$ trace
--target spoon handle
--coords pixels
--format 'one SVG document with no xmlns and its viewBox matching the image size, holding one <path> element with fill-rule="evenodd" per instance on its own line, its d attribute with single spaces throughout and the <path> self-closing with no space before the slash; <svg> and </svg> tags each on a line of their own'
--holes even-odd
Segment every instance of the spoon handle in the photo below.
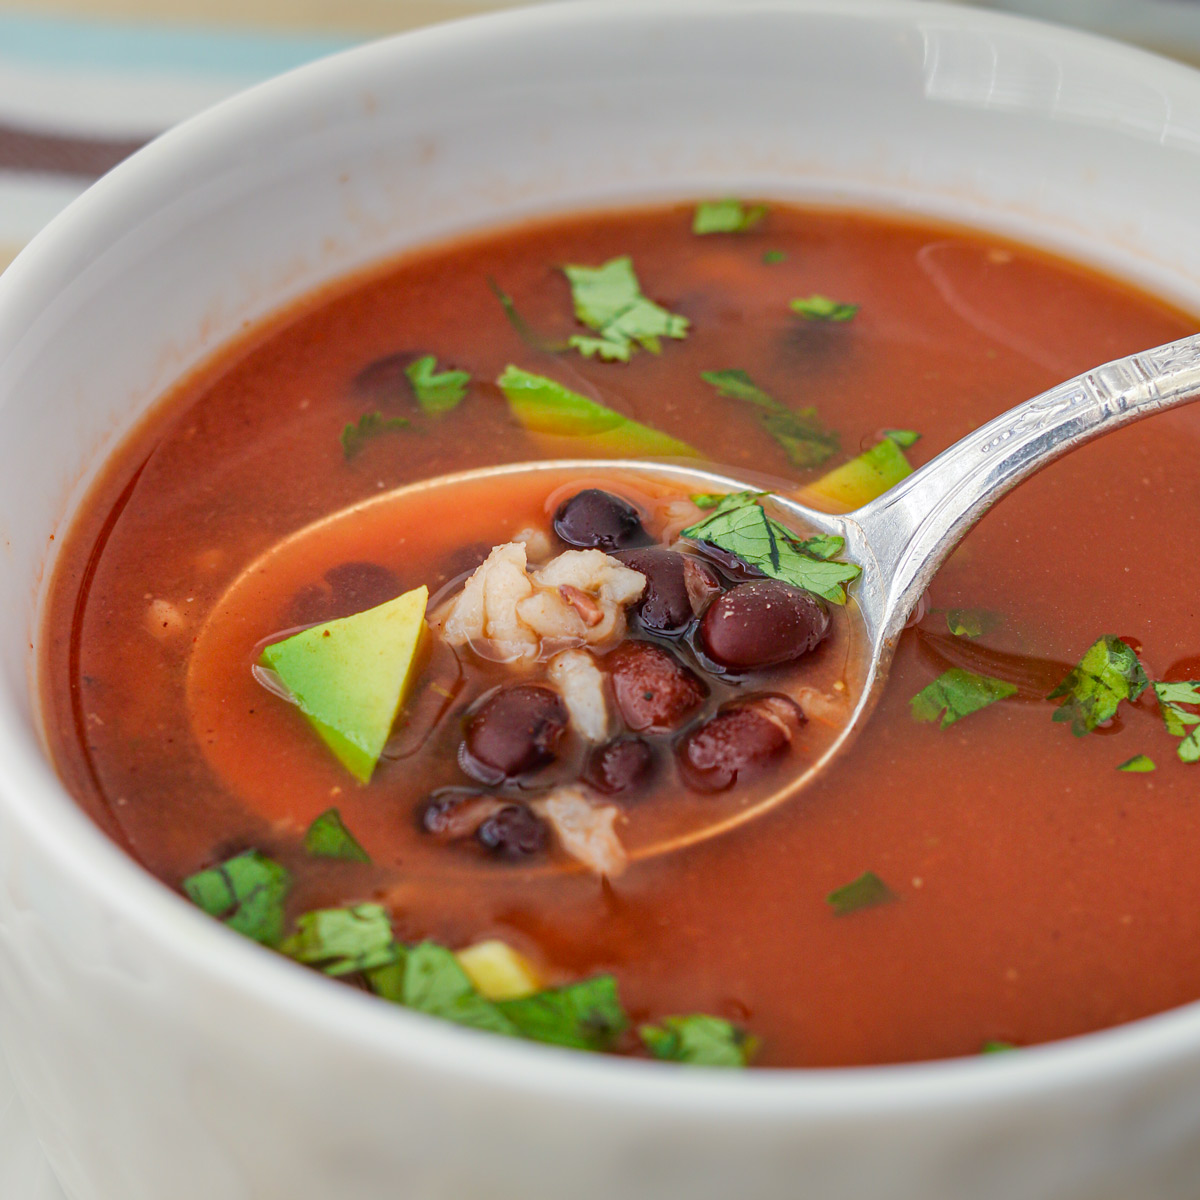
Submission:
<svg viewBox="0 0 1200 1200">
<path fill-rule="evenodd" d="M 1058 385 L 1012 409 L 979 428 L 869 504 L 847 516 L 858 524 L 878 563 L 882 587 L 872 600 L 884 637 L 897 634 L 937 569 L 962 537 L 1000 497 L 1043 466 L 1111 430 L 1200 397 L 1200 335 L 1193 336 L 1108 363 Z"/>
</svg>

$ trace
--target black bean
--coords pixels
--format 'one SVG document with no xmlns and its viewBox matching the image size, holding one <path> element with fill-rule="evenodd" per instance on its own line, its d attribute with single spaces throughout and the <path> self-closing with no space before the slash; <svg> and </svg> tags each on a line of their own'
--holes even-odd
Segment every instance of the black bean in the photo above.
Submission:
<svg viewBox="0 0 1200 1200">
<path fill-rule="evenodd" d="M 598 548 L 608 551 L 633 548 L 647 544 L 650 540 L 642 524 L 638 510 L 619 496 L 596 488 L 582 490 L 559 506 L 552 524 L 556 533 L 562 540 L 572 546 L 584 548 Z"/>
<path fill-rule="evenodd" d="M 553 762 L 567 727 L 568 713 L 558 693 L 546 687 L 523 684 L 503 687 L 492 693 L 467 721 L 465 739 L 460 749 L 460 764 L 467 773 L 491 785 L 529 772 Z"/>
<path fill-rule="evenodd" d="M 548 841 L 545 823 L 524 805 L 508 804 L 484 821 L 476 832 L 476 839 L 483 846 L 497 856 L 514 859 L 528 857 L 543 852 Z"/>
<path fill-rule="evenodd" d="M 694 615 L 685 576 L 686 558 L 674 551 L 659 547 L 652 547 L 618 552 L 615 556 L 627 566 L 645 576 L 646 586 L 642 596 L 631 610 L 646 630 L 661 634 L 675 634 L 685 630 Z"/>
<path fill-rule="evenodd" d="M 761 570 L 745 562 L 730 551 L 709 542 L 699 541 L 696 545 L 697 550 L 710 560 L 718 564 L 728 578 L 734 581 L 741 581 L 767 577 Z"/>
<path fill-rule="evenodd" d="M 698 632 L 699 644 L 704 653 L 718 665 L 733 670 L 751 670 L 793 661 L 814 649 L 828 631 L 830 616 L 821 601 L 811 594 L 774 579 L 763 579 L 740 584 L 712 602 L 702 620 Z"/>
<path fill-rule="evenodd" d="M 622 737 L 597 747 L 589 757 L 584 773 L 584 780 L 597 791 L 609 795 L 632 791 L 648 782 L 656 767 L 654 747 L 639 737 Z"/>
<path fill-rule="evenodd" d="M 420 356 L 413 352 L 399 352 L 372 361 L 357 374 L 352 384 L 352 390 L 356 396 L 377 402 L 406 397 L 409 393 L 409 384 L 404 370 Z"/>
<path fill-rule="evenodd" d="M 371 562 L 347 562 L 325 571 L 323 583 L 309 585 L 298 592 L 292 600 L 289 613 L 292 624 L 311 625 L 345 617 L 377 606 L 399 595 L 404 590 L 397 576 L 389 569 Z"/>
<path fill-rule="evenodd" d="M 605 664 L 610 673 L 616 704 L 627 726 L 636 732 L 668 732 L 680 726 L 707 696 L 707 689 L 697 676 L 666 650 L 648 642 L 626 641 L 606 657 Z"/>
<path fill-rule="evenodd" d="M 680 771 L 686 783 L 698 790 L 712 792 L 726 790 L 746 775 L 761 769 L 785 752 L 805 718 L 798 706 L 786 697 L 769 695 L 757 697 L 725 707 L 703 724 L 689 732 L 682 740 L 678 752 Z"/>
<path fill-rule="evenodd" d="M 475 834 L 484 821 L 496 814 L 505 804 L 503 800 L 462 789 L 447 788 L 434 793 L 418 812 L 418 828 L 442 841 L 453 841 Z"/>
</svg>

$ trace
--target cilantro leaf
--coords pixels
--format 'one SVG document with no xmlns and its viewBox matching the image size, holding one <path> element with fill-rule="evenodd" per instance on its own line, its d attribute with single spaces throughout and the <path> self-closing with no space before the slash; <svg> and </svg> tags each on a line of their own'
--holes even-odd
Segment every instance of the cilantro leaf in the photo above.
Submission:
<svg viewBox="0 0 1200 1200">
<path fill-rule="evenodd" d="M 638 1033 L 648 1050 L 657 1059 L 711 1067 L 745 1067 L 758 1049 L 758 1040 L 723 1018 L 703 1014 L 664 1017 L 658 1025 L 646 1024 L 639 1027 Z"/>
<path fill-rule="evenodd" d="M 427 941 L 413 947 L 407 951 L 399 1000 L 404 1006 L 472 1028 L 513 1036 L 518 1032 L 514 1024 L 502 1015 L 496 1006 L 479 994 L 453 953 L 444 947 Z M 377 978 L 371 982 L 377 988 L 379 982 Z M 385 975 L 383 980 L 396 979 Z"/>
<path fill-rule="evenodd" d="M 835 916 L 844 916 L 868 908 L 888 903 L 896 899 L 895 895 L 883 880 L 872 871 L 866 871 L 856 879 L 829 893 L 825 899 L 832 908 Z"/>
<path fill-rule="evenodd" d="M 686 318 L 669 312 L 643 295 L 629 256 L 620 256 L 598 267 L 570 265 L 562 267 L 571 287 L 576 317 L 580 322 L 598 333 L 600 337 L 572 336 L 567 341 L 586 358 L 596 355 L 605 360 L 628 362 L 636 345 L 657 354 L 661 351 L 661 337 L 681 339 L 687 336 L 690 324 Z"/>
<path fill-rule="evenodd" d="M 237 932 L 267 946 L 276 947 L 283 937 L 286 898 L 291 884 L 291 875 L 283 866 L 256 850 L 249 850 L 216 866 L 189 876 L 182 883 L 183 890 L 193 903 Z"/>
<path fill-rule="evenodd" d="M 719 395 L 752 404 L 761 410 L 757 415 L 758 424 L 784 449 L 793 464 L 802 467 L 818 467 L 840 448 L 839 435 L 822 427 L 814 407 L 792 410 L 758 387 L 746 371 L 736 368 L 701 372 L 701 378 L 717 389 Z"/>
<path fill-rule="evenodd" d="M 1118 766 L 1118 771 L 1133 773 L 1147 773 L 1156 770 L 1156 765 L 1152 759 L 1143 754 L 1138 754 L 1127 760 Z"/>
<path fill-rule="evenodd" d="M 913 718 L 920 722 L 940 721 L 940 727 L 944 729 L 964 717 L 989 706 L 995 702 L 1013 695 L 1019 690 L 1015 684 L 969 672 L 960 668 L 951 668 L 912 697 L 909 704 Z"/>
<path fill-rule="evenodd" d="M 813 536 L 798 543 L 798 548 L 815 558 L 822 560 L 830 560 L 842 551 L 845 545 L 845 539 L 837 535 L 822 534 Z"/>
<path fill-rule="evenodd" d="M 457 370 L 436 371 L 437 361 L 435 355 L 426 355 L 409 364 L 404 370 L 421 409 L 427 414 L 438 414 L 452 410 L 464 399 L 471 377 L 468 372 Z"/>
<path fill-rule="evenodd" d="M 883 436 L 889 439 L 902 448 L 910 448 L 923 436 L 918 432 L 910 430 L 894 429 L 883 430 Z"/>
<path fill-rule="evenodd" d="M 512 417 L 529 433 L 551 437 L 578 439 L 577 447 L 616 457 L 665 456 L 699 457 L 699 451 L 677 438 L 639 422 L 569 389 L 552 379 L 509 365 L 496 381 L 506 397 Z"/>
<path fill-rule="evenodd" d="M 1049 695 L 1047 699 L 1065 698 L 1052 718 L 1057 722 L 1070 721 L 1075 736 L 1083 736 L 1114 716 L 1121 700 L 1135 701 L 1148 686 L 1147 677 L 1134 651 L 1122 639 L 1106 634 L 1096 641 L 1085 653 L 1079 663 Z"/>
<path fill-rule="evenodd" d="M 609 1049 L 629 1023 L 618 998 L 615 980 L 611 975 L 601 975 L 564 987 L 544 990 L 531 996 L 499 1002 L 496 1008 L 514 1024 L 521 1035 L 532 1040 L 558 1045 L 596 1051 Z"/>
<path fill-rule="evenodd" d="M 401 961 L 405 951 L 394 941 L 389 913 L 379 904 L 365 903 L 342 908 L 323 909 L 306 913 L 298 918 L 296 931 L 279 946 L 280 951 L 297 961 L 316 968 L 333 977 L 384 967 Z"/>
<path fill-rule="evenodd" d="M 792 312 L 808 320 L 830 322 L 845 322 L 851 320 L 860 309 L 860 305 L 835 301 L 821 294 L 814 294 L 808 297 L 792 299 L 789 306 Z"/>
<path fill-rule="evenodd" d="M 997 627 L 1001 622 L 1000 616 L 992 611 L 960 608 L 947 610 L 946 618 L 949 631 L 953 635 L 972 639 L 983 636 Z"/>
<path fill-rule="evenodd" d="M 1182 739 L 1177 749 L 1177 758 L 1186 763 L 1200 762 L 1200 714 L 1186 710 L 1182 705 L 1200 705 L 1200 681 L 1169 682 L 1155 682 L 1153 686 L 1167 730 L 1171 734 Z"/>
<path fill-rule="evenodd" d="M 304 844 L 307 851 L 315 856 L 370 863 L 371 858 L 346 827 L 337 808 L 330 808 L 315 819 L 306 832 Z"/>
<path fill-rule="evenodd" d="M 692 232 L 699 235 L 729 232 L 745 232 L 761 221 L 768 211 L 766 204 L 757 204 L 747 208 L 740 199 L 727 198 L 722 200 L 703 202 L 698 205 L 693 215 Z"/>
<path fill-rule="evenodd" d="M 844 604 L 846 600 L 844 585 L 857 578 L 862 569 L 855 564 L 823 560 L 806 552 L 803 543 L 782 525 L 771 519 L 754 499 L 744 499 L 738 493 L 708 516 L 682 531 L 681 536 L 712 544 L 730 553 L 769 576 L 815 594 L 835 604 Z M 823 542 L 820 547 L 824 551 L 829 547 Z"/>
<path fill-rule="evenodd" d="M 784 251 L 776 249 L 764 251 L 762 258 L 763 264 L 772 265 L 786 261 L 787 255 Z"/>
<path fill-rule="evenodd" d="M 691 502 L 701 509 L 724 509 L 732 507 L 738 507 L 756 498 L 770 495 L 766 492 L 743 491 L 731 493 L 706 493 L 694 494 L 690 496 Z"/>
<path fill-rule="evenodd" d="M 385 417 L 379 410 L 362 415 L 357 423 L 352 422 L 346 424 L 340 436 L 340 440 L 346 460 L 351 460 L 360 452 L 367 441 L 383 433 L 400 431 L 408 427 L 410 423 L 405 417 Z"/>
</svg>

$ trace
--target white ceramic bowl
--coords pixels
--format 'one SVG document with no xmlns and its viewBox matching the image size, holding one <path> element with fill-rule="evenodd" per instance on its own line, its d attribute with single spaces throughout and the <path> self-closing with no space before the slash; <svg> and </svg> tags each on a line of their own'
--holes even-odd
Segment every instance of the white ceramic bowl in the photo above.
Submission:
<svg viewBox="0 0 1200 1200">
<path fill-rule="evenodd" d="M 1200 1174 L 1200 1006 L 1017 1055 L 879 1069 L 712 1074 L 515 1044 L 396 1010 L 289 965 L 212 923 L 126 860 L 72 805 L 40 751 L 31 654 L 53 543 L 104 455 L 172 380 L 250 322 L 324 281 L 417 242 L 534 213 L 629 199 L 740 193 L 838 201 L 948 216 L 1071 253 L 1200 311 L 1200 75 L 1129 49 L 1025 22 L 929 4 L 849 0 L 750 3 L 605 3 L 547 6 L 385 41 L 304 69 L 186 123 L 104 179 L 38 239 L 0 281 L 0 1041 L 49 1156 L 73 1200 L 368 1200 L 593 1200 L 872 1197 L 924 1200 L 1194 1198 Z"/>
</svg>

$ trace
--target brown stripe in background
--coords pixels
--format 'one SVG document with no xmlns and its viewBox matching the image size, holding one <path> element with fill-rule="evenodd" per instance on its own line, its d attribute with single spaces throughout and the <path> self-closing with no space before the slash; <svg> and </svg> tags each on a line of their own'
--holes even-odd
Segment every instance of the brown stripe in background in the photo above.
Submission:
<svg viewBox="0 0 1200 1200">
<path fill-rule="evenodd" d="M 0 170 L 61 174 L 88 179 L 96 179 L 143 145 L 148 138 L 118 139 L 89 138 L 74 135 L 38 132 L 0 123 Z"/>
</svg>

